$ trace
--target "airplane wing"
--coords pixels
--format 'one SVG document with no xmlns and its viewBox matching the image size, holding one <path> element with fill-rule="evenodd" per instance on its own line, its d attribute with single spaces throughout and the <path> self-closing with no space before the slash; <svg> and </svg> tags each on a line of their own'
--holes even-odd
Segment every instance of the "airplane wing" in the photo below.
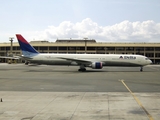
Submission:
<svg viewBox="0 0 160 120">
<path fill-rule="evenodd" d="M 20 59 L 20 57 L 16 56 L 17 57 L 12 57 L 4 56 L 0 56 L 0 58 L 13 59 Z"/>
<path fill-rule="evenodd" d="M 25 55 L 20 55 L 22 56 L 12 56 L 14 57 L 10 56 L 0 56 L 0 58 L 13 59 L 32 59 L 34 58 L 23 56 Z"/>
<path fill-rule="evenodd" d="M 88 59 L 83 59 L 73 58 L 69 58 L 59 57 L 57 58 L 64 59 L 70 61 L 76 62 L 77 64 L 82 65 L 89 66 L 93 64 L 91 63 L 97 62 L 99 61 L 96 61 Z M 104 66 L 105 64 L 105 62 L 101 61 L 100 61 Z"/>
<path fill-rule="evenodd" d="M 79 64 L 84 64 L 88 65 L 92 63 L 92 61 L 88 60 L 79 59 L 75 58 L 69 58 L 59 57 L 57 58 L 64 59 L 69 61 L 73 61 Z"/>
</svg>

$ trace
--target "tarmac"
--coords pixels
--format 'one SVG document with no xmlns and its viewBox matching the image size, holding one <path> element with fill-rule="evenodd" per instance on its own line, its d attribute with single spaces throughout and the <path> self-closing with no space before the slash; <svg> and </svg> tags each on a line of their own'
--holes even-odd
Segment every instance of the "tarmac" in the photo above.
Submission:
<svg viewBox="0 0 160 120">
<path fill-rule="evenodd" d="M 22 64 L 7 64 L 1 63 L 0 66 L 0 120 L 160 120 L 160 65 L 151 65 L 144 67 L 144 71 L 140 73 L 140 67 L 105 67 L 100 70 L 96 70 L 88 68 L 86 72 L 78 72 L 78 66 L 58 66 L 36 65 L 31 65 L 27 66 Z"/>
</svg>

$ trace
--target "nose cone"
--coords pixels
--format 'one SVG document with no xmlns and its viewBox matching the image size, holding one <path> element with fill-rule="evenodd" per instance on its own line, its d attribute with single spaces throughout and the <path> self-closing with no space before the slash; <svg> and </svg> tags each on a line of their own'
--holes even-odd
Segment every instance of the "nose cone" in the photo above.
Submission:
<svg viewBox="0 0 160 120">
<path fill-rule="evenodd" d="M 153 61 L 149 60 L 149 64 L 152 64 L 152 62 Z"/>
</svg>

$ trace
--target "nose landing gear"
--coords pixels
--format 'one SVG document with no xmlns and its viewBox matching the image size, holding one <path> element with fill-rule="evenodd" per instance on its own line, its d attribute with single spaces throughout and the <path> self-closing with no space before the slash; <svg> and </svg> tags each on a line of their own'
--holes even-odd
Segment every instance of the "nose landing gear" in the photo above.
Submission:
<svg viewBox="0 0 160 120">
<path fill-rule="evenodd" d="M 143 67 L 140 67 L 140 71 L 142 72 L 143 71 Z"/>
</svg>

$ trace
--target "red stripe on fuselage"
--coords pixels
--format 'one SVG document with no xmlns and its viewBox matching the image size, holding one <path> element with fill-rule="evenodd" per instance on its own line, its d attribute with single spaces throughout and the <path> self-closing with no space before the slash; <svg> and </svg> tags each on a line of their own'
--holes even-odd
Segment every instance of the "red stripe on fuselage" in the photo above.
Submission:
<svg viewBox="0 0 160 120">
<path fill-rule="evenodd" d="M 22 42 L 26 44 L 30 44 L 19 34 L 16 34 L 17 39 Z"/>
</svg>

